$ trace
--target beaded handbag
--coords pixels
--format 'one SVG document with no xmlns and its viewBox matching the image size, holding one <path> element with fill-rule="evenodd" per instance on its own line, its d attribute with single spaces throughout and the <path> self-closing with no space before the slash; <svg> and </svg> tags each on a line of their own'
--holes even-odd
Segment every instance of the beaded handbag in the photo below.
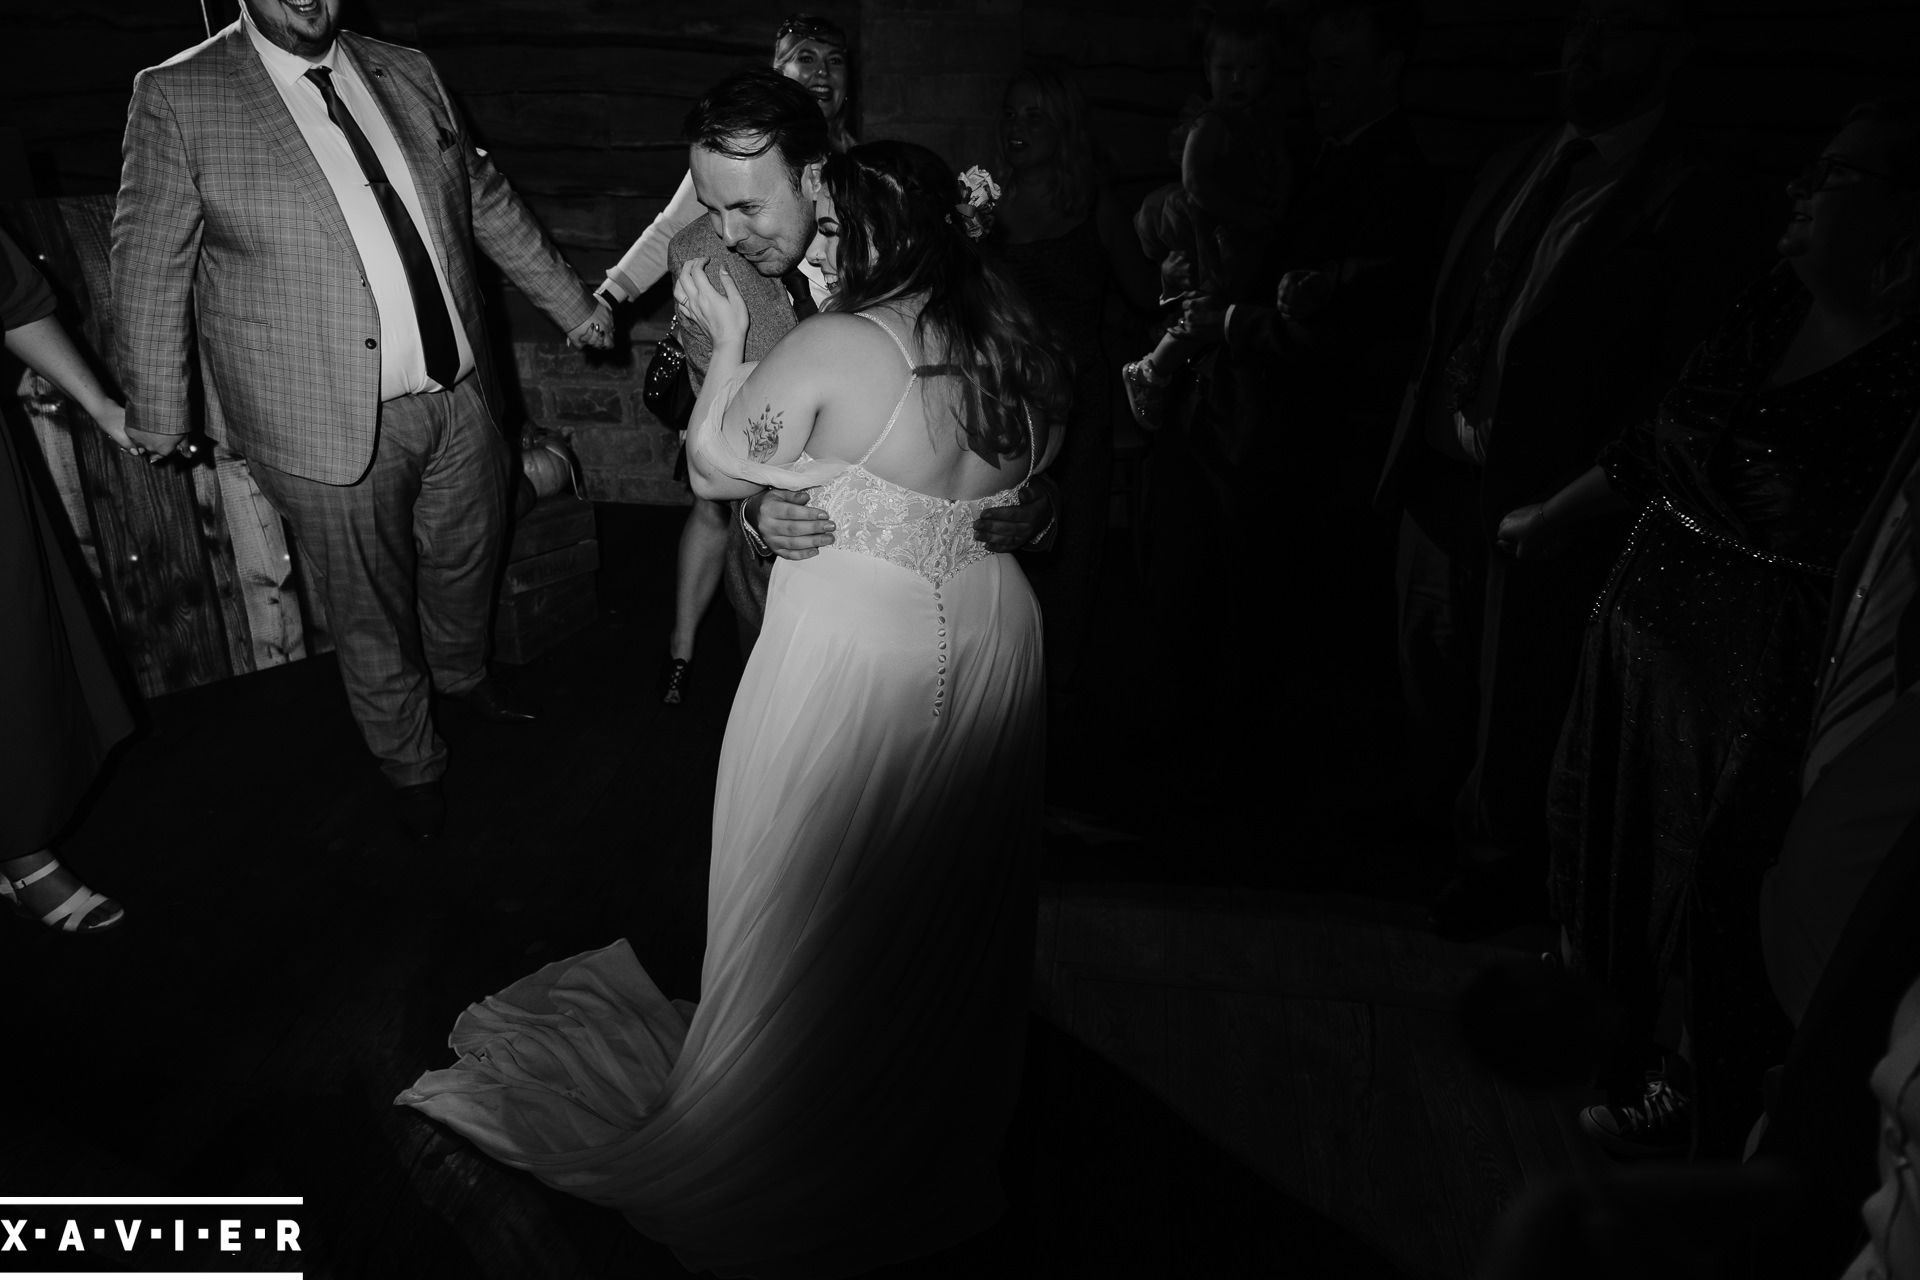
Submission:
<svg viewBox="0 0 1920 1280">
<path fill-rule="evenodd" d="M 657 344 L 643 380 L 642 396 L 645 406 L 669 429 L 682 432 L 687 428 L 696 399 L 686 367 L 686 354 L 674 334 L 679 316 L 677 309 L 666 332 Z"/>
</svg>

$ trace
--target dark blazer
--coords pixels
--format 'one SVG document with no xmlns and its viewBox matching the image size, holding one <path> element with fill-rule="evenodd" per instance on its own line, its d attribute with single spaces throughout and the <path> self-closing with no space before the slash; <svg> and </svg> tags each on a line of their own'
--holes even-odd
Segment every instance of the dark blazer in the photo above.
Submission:
<svg viewBox="0 0 1920 1280">
<path fill-rule="evenodd" d="M 1420 150 L 1404 110 L 1394 110 L 1345 147 L 1324 146 L 1299 164 L 1300 186 L 1281 233 L 1276 261 L 1282 271 L 1350 266 L 1352 274 L 1305 326 L 1289 327 L 1270 302 L 1235 305 L 1226 336 L 1235 370 L 1263 374 L 1254 393 L 1261 430 L 1276 415 L 1285 421 L 1295 458 L 1307 460 L 1316 474 L 1331 466 L 1343 475 L 1359 464 L 1357 500 L 1363 507 L 1380 465 L 1403 387 L 1419 349 L 1421 318 L 1440 241 L 1440 183 Z"/>
<path fill-rule="evenodd" d="M 1417 143 L 1405 110 L 1397 109 L 1344 147 L 1323 146 L 1299 165 L 1300 188 L 1281 230 L 1278 256 L 1281 272 L 1347 261 L 1364 264 L 1309 325 L 1316 346 L 1349 352 L 1418 336 L 1422 308 L 1438 248 L 1441 207 L 1439 183 Z M 1230 340 L 1239 354 L 1283 345 L 1270 328 L 1277 317 L 1271 304 L 1238 305 Z"/>
<path fill-rule="evenodd" d="M 1509 343 L 1475 508 L 1481 542 L 1489 542 L 1500 518 L 1519 505 L 1545 499 L 1592 464 L 1599 447 L 1629 423 L 1653 409 L 1696 344 L 1707 336 L 1739 289 L 1765 262 L 1754 209 L 1732 209 L 1725 191 L 1684 154 L 1670 127 L 1662 124 L 1647 141 L 1633 164 L 1567 251 Z M 1446 248 L 1429 308 L 1419 369 L 1406 393 L 1376 492 L 1377 505 L 1396 510 L 1419 492 L 1434 454 L 1424 439 L 1425 423 L 1442 409 L 1445 363 L 1466 324 L 1499 218 L 1540 156 L 1560 133 L 1557 125 L 1497 154 L 1483 169 Z"/>
</svg>

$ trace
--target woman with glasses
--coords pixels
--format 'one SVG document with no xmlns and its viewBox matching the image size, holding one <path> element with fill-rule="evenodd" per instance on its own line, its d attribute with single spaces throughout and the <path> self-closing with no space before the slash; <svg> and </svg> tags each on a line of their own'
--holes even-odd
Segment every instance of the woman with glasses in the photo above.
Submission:
<svg viewBox="0 0 1920 1280">
<path fill-rule="evenodd" d="M 664 702 L 681 703 L 691 666 L 698 627 L 721 582 L 727 549 L 729 514 L 727 505 L 695 497 L 681 535 L 677 565 L 675 618 L 661 682 Z M 772 66 L 813 93 L 829 123 L 830 139 L 835 151 L 846 151 L 854 142 L 849 123 L 854 114 L 850 92 L 851 60 L 846 32 L 830 20 L 801 13 L 786 18 L 775 33 Z M 703 213 L 689 172 L 663 210 L 612 268 L 595 294 L 612 303 L 630 301 L 654 287 L 667 273 L 672 238 Z M 676 474 L 684 478 L 684 458 L 676 464 Z"/>
<path fill-rule="evenodd" d="M 1777 246 L 1784 262 L 1747 291 L 1714 336 L 1698 348 L 1652 419 L 1603 450 L 1596 466 L 1548 500 L 1512 511 L 1500 524 L 1499 544 L 1524 562 L 1552 555 L 1598 513 L 1636 506 L 1640 515 L 1591 614 L 1578 682 L 1553 770 L 1548 810 L 1553 845 L 1550 890 L 1572 964 L 1607 987 L 1631 1016 L 1608 1082 L 1612 1102 L 1583 1111 L 1582 1127 L 1614 1153 L 1734 1152 L 1759 1109 L 1760 1073 L 1784 1048 L 1788 1028 L 1765 979 L 1758 934 L 1759 888 L 1794 808 L 1835 564 L 1920 405 L 1920 326 L 1910 319 L 1920 295 L 1920 107 L 1906 101 L 1862 105 L 1790 192 L 1792 211 Z M 1647 1072 L 1658 1011 L 1676 1000 L 1688 1058 Z"/>
</svg>

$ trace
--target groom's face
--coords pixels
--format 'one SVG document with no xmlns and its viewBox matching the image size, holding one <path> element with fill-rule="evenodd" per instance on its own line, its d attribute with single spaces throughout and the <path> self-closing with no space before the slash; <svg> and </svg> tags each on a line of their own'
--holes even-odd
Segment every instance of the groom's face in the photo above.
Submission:
<svg viewBox="0 0 1920 1280">
<path fill-rule="evenodd" d="M 814 196 L 818 186 L 819 164 L 807 166 L 797 187 L 776 147 L 744 160 L 694 145 L 689 156 L 695 191 L 715 232 L 729 248 L 763 276 L 778 277 L 798 264 L 815 234 Z"/>
</svg>

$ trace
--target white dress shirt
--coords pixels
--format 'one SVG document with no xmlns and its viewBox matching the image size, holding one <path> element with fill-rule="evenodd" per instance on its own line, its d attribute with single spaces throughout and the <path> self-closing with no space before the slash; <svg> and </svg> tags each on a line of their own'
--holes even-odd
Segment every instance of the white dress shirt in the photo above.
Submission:
<svg viewBox="0 0 1920 1280">
<path fill-rule="evenodd" d="M 310 61 L 276 46 L 259 31 L 242 3 L 241 11 L 247 34 L 335 194 L 361 260 L 380 320 L 381 399 L 445 388 L 429 377 L 405 266 L 385 216 L 344 133 L 329 118 L 321 91 L 305 74 L 314 67 L 328 67 L 337 96 L 365 136 L 426 245 L 452 323 L 460 360 L 458 382 L 474 369 L 474 356 L 449 289 L 440 251 L 433 241 L 409 167 L 389 124 L 354 63 L 337 42 L 324 57 Z"/>
</svg>

